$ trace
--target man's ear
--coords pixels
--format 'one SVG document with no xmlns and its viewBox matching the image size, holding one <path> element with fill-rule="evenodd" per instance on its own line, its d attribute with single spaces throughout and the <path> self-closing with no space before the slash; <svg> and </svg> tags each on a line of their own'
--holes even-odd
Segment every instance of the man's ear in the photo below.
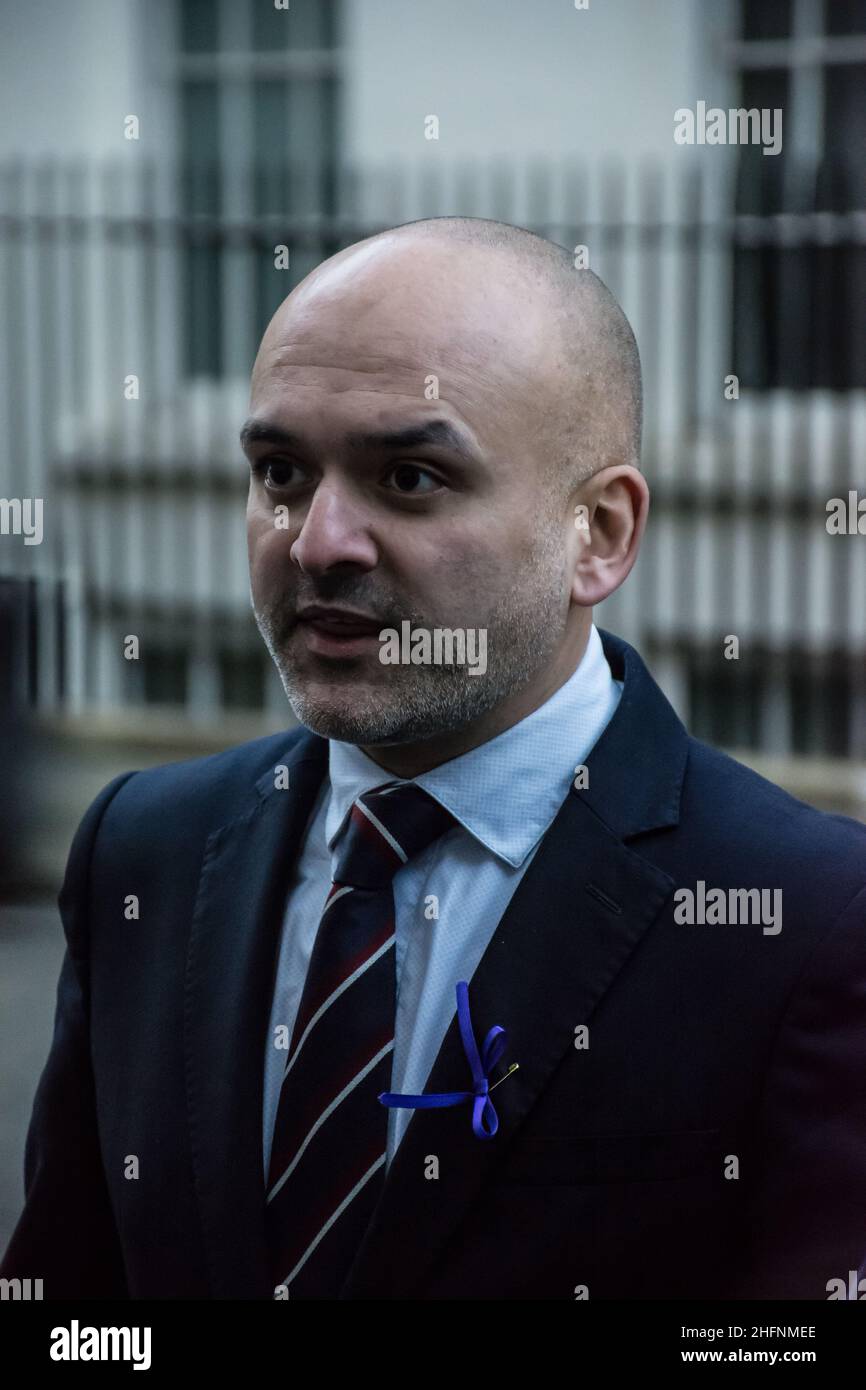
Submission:
<svg viewBox="0 0 866 1390">
<path fill-rule="evenodd" d="M 643 474 L 632 465 L 616 465 L 601 469 L 581 486 L 575 495 L 579 499 L 575 509 L 575 525 L 578 543 L 573 572 L 571 593 L 575 604 L 589 608 L 599 603 L 622 584 L 634 564 L 645 528 L 649 505 L 649 489 Z"/>
</svg>

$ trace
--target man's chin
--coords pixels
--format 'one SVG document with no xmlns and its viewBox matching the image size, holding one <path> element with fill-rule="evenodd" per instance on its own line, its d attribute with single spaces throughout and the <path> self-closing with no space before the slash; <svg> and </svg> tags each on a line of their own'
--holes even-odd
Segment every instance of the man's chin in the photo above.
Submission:
<svg viewBox="0 0 866 1390">
<path fill-rule="evenodd" d="M 404 741 L 399 729 L 385 728 L 380 724 L 364 723 L 342 712 L 324 710 L 319 706 L 311 706 L 305 703 L 292 701 L 292 708 L 299 723 L 320 737 L 361 746 L 383 746 Z"/>
<path fill-rule="evenodd" d="M 399 702 L 394 702 L 393 709 L 389 709 L 380 688 L 355 680 L 348 686 L 343 681 L 324 683 L 301 681 L 295 678 L 282 680 L 289 703 L 298 721 L 311 731 L 323 737 L 345 742 L 370 744 L 382 741 L 400 741 L 399 721 L 401 717 Z M 360 710 L 365 707 L 371 711 L 369 717 L 364 717 Z M 335 695 L 334 684 L 341 686 L 339 694 Z"/>
</svg>

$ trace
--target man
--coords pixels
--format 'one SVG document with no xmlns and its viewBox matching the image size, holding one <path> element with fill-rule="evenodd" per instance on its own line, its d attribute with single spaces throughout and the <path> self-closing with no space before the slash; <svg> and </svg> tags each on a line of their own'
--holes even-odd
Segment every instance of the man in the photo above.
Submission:
<svg viewBox="0 0 866 1390">
<path fill-rule="evenodd" d="M 691 739 L 633 649 L 592 625 L 592 610 L 629 575 L 647 519 L 648 487 L 639 469 L 640 375 L 634 337 L 611 294 L 557 246 L 505 224 L 450 218 L 405 225 L 347 248 L 315 270 L 276 311 L 257 355 L 243 443 L 251 466 L 248 531 L 253 608 L 301 727 L 209 758 L 116 777 L 89 808 L 74 840 L 60 901 L 67 940 L 52 1048 L 36 1099 L 26 1153 L 26 1204 L 1 1272 L 43 1278 L 45 1297 L 520 1299 L 827 1298 L 861 1268 L 866 1237 L 866 827 L 807 807 L 723 755 Z"/>
</svg>

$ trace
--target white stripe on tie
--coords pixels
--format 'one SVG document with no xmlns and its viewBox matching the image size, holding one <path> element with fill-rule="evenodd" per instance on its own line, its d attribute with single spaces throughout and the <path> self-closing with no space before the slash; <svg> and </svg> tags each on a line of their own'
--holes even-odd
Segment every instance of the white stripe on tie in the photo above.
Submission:
<svg viewBox="0 0 866 1390">
<path fill-rule="evenodd" d="M 321 1229 L 290 1273 L 282 1282 L 287 1287 L 334 1223 L 374 1173 L 381 1167 L 385 1160 L 387 1151 L 384 1151 L 335 1210 L 331 1216 Z"/>
<path fill-rule="evenodd" d="M 408 862 L 408 856 L 388 830 L 368 807 L 359 799 L 356 803 L 358 807 L 395 851 L 403 863 Z"/>
<path fill-rule="evenodd" d="M 394 1046 L 393 1037 L 343 1089 L 330 1103 L 322 1113 L 311 1128 L 288 1167 L 274 1186 L 266 1199 L 268 1203 L 276 1196 L 295 1168 L 315 1134 L 345 1098 Z"/>
<path fill-rule="evenodd" d="M 391 934 L 387 941 L 338 986 L 313 1015 L 303 1032 L 284 1072 L 283 1081 L 287 1077 L 297 1058 L 303 1045 L 316 1023 L 336 999 L 369 968 L 376 962 L 378 958 L 393 946 L 395 942 L 395 935 Z"/>
<path fill-rule="evenodd" d="M 353 891 L 355 885 L 343 885 L 338 888 L 338 891 L 332 894 L 326 901 L 322 910 L 321 918 L 323 918 L 329 909 L 336 901 L 347 893 Z"/>
</svg>

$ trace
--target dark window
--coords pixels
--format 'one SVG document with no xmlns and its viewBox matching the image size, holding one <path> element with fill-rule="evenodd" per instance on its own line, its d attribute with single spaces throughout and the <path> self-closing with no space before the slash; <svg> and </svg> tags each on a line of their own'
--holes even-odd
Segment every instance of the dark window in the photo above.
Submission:
<svg viewBox="0 0 866 1390">
<path fill-rule="evenodd" d="M 866 35 L 866 0 L 824 0 L 824 16 L 825 32 L 829 35 Z"/>
<path fill-rule="evenodd" d="M 186 653 L 179 649 L 154 647 L 150 645 L 141 655 L 144 698 L 147 704 L 162 704 L 185 705 L 187 698 L 188 665 Z"/>
<path fill-rule="evenodd" d="M 243 710 L 264 708 L 266 658 L 257 652 L 245 652 L 223 651 L 219 657 L 220 687 L 220 699 L 222 708 Z"/>
<path fill-rule="evenodd" d="M 757 40 L 787 37 L 791 32 L 793 0 L 744 0 L 742 8 L 742 35 L 744 39 Z"/>
<path fill-rule="evenodd" d="M 849 54 L 838 43 L 838 36 L 855 34 L 866 42 L 866 2 L 825 6 L 825 30 L 794 31 L 795 13 L 791 5 L 745 0 L 741 10 L 741 107 L 782 111 L 782 151 L 767 157 L 758 145 L 740 147 L 735 211 L 754 219 L 739 235 L 734 258 L 734 349 L 741 385 L 763 390 L 775 388 L 849 390 L 866 388 L 866 247 L 856 239 L 849 212 L 866 210 L 866 63 L 848 61 Z M 781 240 L 775 220 L 780 213 L 800 216 L 791 238 Z M 782 66 L 765 67 L 761 40 L 777 41 L 772 60 Z M 808 48 L 808 42 L 837 37 L 836 48 Z M 821 21 L 822 11 L 817 8 L 806 13 Z"/>
<path fill-rule="evenodd" d="M 256 0 L 237 0 L 230 12 L 214 0 L 179 0 L 181 159 L 181 214 L 199 218 L 185 252 L 186 346 L 187 371 L 192 375 L 220 376 L 237 367 L 238 355 L 248 368 L 247 353 L 236 351 L 241 330 L 257 340 L 277 305 L 300 279 L 337 246 L 291 236 L 292 217 L 334 213 L 338 84 L 331 56 L 337 45 L 337 0 L 296 0 L 287 11 Z M 250 314 L 241 325 L 229 323 L 225 304 L 232 299 L 230 277 L 238 278 L 238 250 L 249 260 Z M 286 228 L 271 221 L 264 235 L 243 236 L 227 246 L 223 218 L 244 219 L 267 213 L 286 217 Z M 291 257 L 290 272 L 274 268 L 274 245 L 287 244 Z M 239 204 L 237 187 L 245 189 Z"/>
</svg>

